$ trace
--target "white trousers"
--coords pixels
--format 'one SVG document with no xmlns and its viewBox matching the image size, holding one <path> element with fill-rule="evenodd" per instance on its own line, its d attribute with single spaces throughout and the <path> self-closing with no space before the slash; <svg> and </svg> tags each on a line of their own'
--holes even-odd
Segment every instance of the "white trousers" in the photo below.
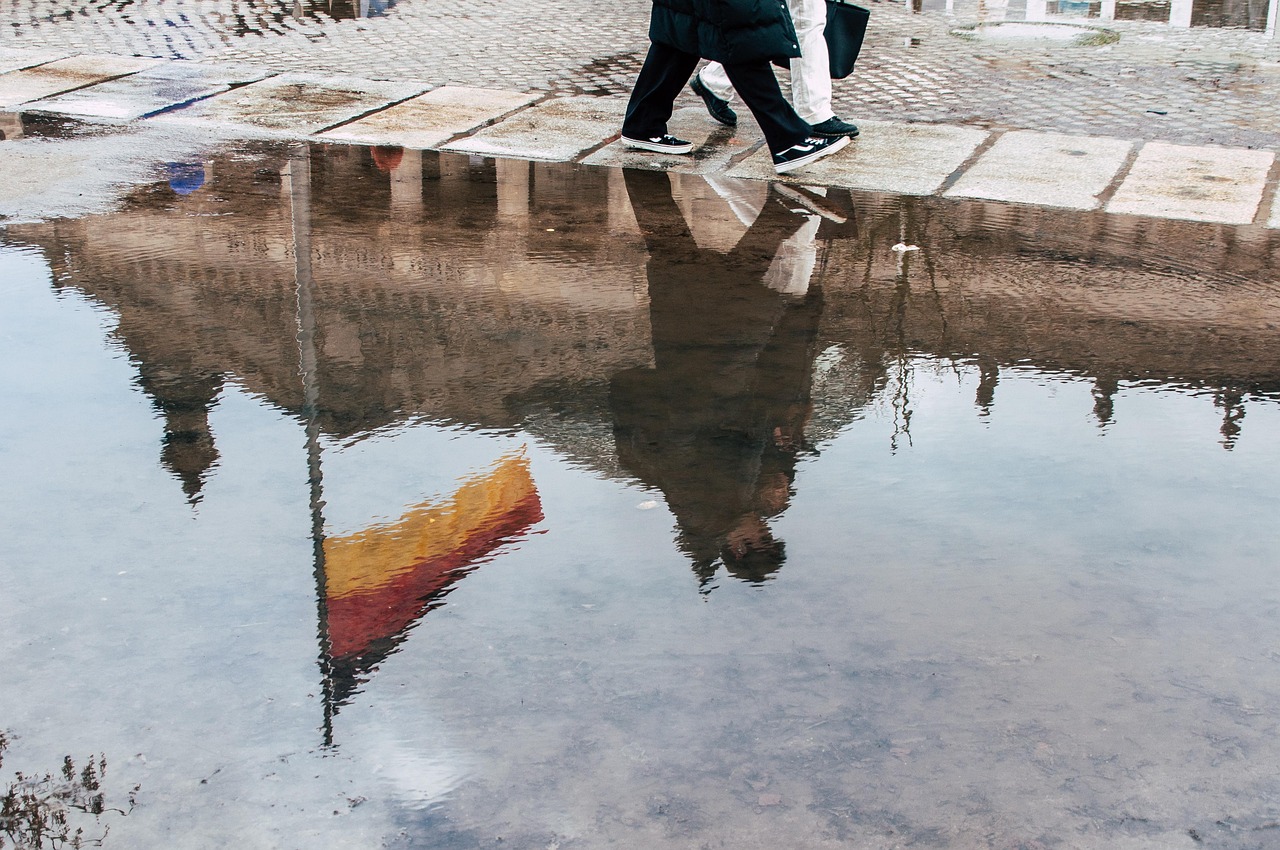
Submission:
<svg viewBox="0 0 1280 850">
<path fill-rule="evenodd" d="M 826 21 L 826 0 L 788 0 L 789 9 L 796 29 L 802 57 L 790 61 L 792 103 L 800 117 L 812 126 L 835 116 L 832 106 L 832 84 L 830 76 L 828 51 L 823 32 Z M 733 100 L 734 90 L 722 66 L 714 62 L 704 67 L 698 75 L 704 85 L 715 95 L 725 100 Z"/>
</svg>

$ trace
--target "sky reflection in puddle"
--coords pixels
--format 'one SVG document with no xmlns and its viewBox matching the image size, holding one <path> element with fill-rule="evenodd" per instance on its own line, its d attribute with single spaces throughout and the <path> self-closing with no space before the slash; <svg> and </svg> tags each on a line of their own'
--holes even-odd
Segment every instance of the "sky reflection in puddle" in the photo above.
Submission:
<svg viewBox="0 0 1280 850">
<path fill-rule="evenodd" d="M 1280 421 L 1275 232 L 925 199 L 809 192 L 817 217 L 765 184 L 389 150 L 261 145 L 185 164 L 110 214 L 6 228 L 0 253 L 0 518 L 0 638 L 6 675 L 0 717 L 14 739 L 5 769 L 52 768 L 65 753 L 106 752 L 121 789 L 141 784 L 138 809 L 113 823 L 107 847 L 196 845 L 502 847 L 867 846 L 1255 847 L 1277 816 L 1275 721 L 1280 711 L 1275 472 Z"/>
</svg>

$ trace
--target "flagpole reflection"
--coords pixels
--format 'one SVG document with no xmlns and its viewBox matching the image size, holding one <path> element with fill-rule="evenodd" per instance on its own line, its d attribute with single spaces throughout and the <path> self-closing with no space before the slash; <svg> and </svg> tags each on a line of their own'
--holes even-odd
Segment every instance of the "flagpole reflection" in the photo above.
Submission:
<svg viewBox="0 0 1280 850">
<path fill-rule="evenodd" d="M 319 386 L 310 225 L 310 148 L 304 143 L 292 148 L 287 170 L 289 191 L 297 302 L 297 336 L 299 352 L 299 371 L 303 384 L 303 414 L 306 437 L 311 527 L 315 579 L 317 588 L 319 659 L 324 717 L 322 728 L 324 747 L 333 746 L 333 685 L 326 590 L 326 569 L 324 543 L 323 485 L 318 414 Z"/>
</svg>

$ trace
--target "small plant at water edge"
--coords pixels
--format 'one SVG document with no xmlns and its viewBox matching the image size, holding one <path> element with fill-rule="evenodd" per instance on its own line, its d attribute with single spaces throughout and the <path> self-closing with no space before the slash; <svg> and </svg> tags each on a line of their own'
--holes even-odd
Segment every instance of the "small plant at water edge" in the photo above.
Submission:
<svg viewBox="0 0 1280 850">
<path fill-rule="evenodd" d="M 16 850 L 54 850 L 101 845 L 110 828 L 101 821 L 109 813 L 126 816 L 134 807 L 139 786 L 129 791 L 126 807 L 108 806 L 102 784 L 107 768 L 106 756 L 100 755 L 77 766 L 70 756 L 66 756 L 59 771 L 36 776 L 16 772 L 0 797 L 0 850 L 11 845 Z M 4 733 L 0 731 L 0 768 L 8 741 Z"/>
</svg>

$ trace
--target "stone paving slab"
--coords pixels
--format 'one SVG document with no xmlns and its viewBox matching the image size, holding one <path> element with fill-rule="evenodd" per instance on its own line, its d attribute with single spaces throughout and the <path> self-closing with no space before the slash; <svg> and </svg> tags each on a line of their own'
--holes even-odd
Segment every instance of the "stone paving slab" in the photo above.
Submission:
<svg viewBox="0 0 1280 850">
<path fill-rule="evenodd" d="M 889 122 L 867 121 L 859 123 L 861 134 L 847 147 L 807 167 L 780 177 L 775 174 L 769 152 L 764 147 L 728 171 L 729 176 L 759 179 L 778 179 L 869 191 L 891 192 L 906 195 L 932 195 L 939 191 L 946 179 L 965 163 L 989 136 L 988 131 L 969 127 L 901 124 Z"/>
<path fill-rule="evenodd" d="M 569 161 L 575 159 L 585 151 L 602 143 L 619 132 L 626 104 L 622 99 L 579 96 L 553 99 L 530 108 L 458 142 L 448 145 L 443 149 L 464 153 L 547 161 Z"/>
<path fill-rule="evenodd" d="M 169 62 L 141 72 L 29 104 L 26 109 L 80 116 L 132 119 L 226 91 L 234 86 L 264 79 L 272 73 L 264 69 L 238 64 L 205 65 L 181 62 Z"/>
<path fill-rule="evenodd" d="M 376 81 L 353 77 L 300 74 L 282 74 L 197 103 L 185 109 L 170 113 L 153 120 L 181 123 L 204 123 L 224 129 L 256 130 L 296 137 L 316 134 L 422 92 L 427 86 L 423 83 Z"/>
<path fill-rule="evenodd" d="M 1263 197 L 1269 172 L 1276 155 L 1269 151 L 1215 147 L 1197 147 L 1151 142 L 1143 147 L 1128 174 L 1106 208 L 1107 212 L 1228 224 L 1249 224 L 1254 220 Z"/>
<path fill-rule="evenodd" d="M 951 188 L 944 193 L 947 197 L 961 197 L 1092 211 L 1100 206 L 1099 195 L 1110 186 L 1130 155 L 1134 144 L 1123 140 L 1026 131 L 1011 131 L 1002 136 L 970 166 Z"/>
<path fill-rule="evenodd" d="M 659 169 L 678 173 L 703 174 L 720 172 L 727 169 L 732 160 L 762 141 L 763 135 L 749 114 L 740 114 L 738 127 L 732 128 L 721 125 L 709 118 L 705 106 L 683 106 L 675 110 L 668 124 L 668 132 L 695 145 L 692 155 L 674 155 L 634 150 L 626 147 L 619 139 L 582 160 L 585 164 L 629 168 Z"/>
<path fill-rule="evenodd" d="M 323 139 L 375 145 L 396 145 L 412 149 L 430 149 L 459 135 L 495 121 L 537 100 L 539 96 L 535 94 L 456 86 L 444 86 L 321 135 Z"/>
<path fill-rule="evenodd" d="M 0 48 L 0 74 L 31 67 L 65 58 L 70 55 L 71 51 L 59 50 L 39 50 Z"/>
<path fill-rule="evenodd" d="M 1067 6 L 1054 13 L 1055 4 L 978 0 L 927 0 L 923 3 L 877 0 L 855 75 L 836 84 L 834 110 L 847 119 L 970 125 L 1188 144 L 1280 149 L 1280 40 L 1257 31 L 1211 26 L 1178 27 L 1155 21 L 1088 19 L 1121 36 L 1114 44 L 1083 47 L 1031 38 L 999 41 L 956 38 L 951 31 L 975 23 L 1024 20 L 1033 9 L 1063 21 Z M 282 73 L 319 72 L 559 94 L 627 96 L 648 46 L 649 0 L 626 0 L 610 7 L 609 26 L 598 25 L 599 4 L 584 0 L 476 4 L 473 0 L 399 0 L 381 17 L 351 20 L 361 4 L 278 0 L 200 0 L 85 3 L 80 0 L 6 0 L 0 44 L 24 49 L 95 50 L 118 54 L 251 62 Z M 1248 3 L 1208 4 L 1239 17 Z M 1136 6 L 1104 4 L 1102 16 Z M 685 89 L 685 103 L 699 102 Z"/>
<path fill-rule="evenodd" d="M 37 66 L 0 75 L 0 108 L 12 107 L 147 69 L 161 64 L 164 60 L 109 55 L 83 54 L 58 60 Z"/>
</svg>

